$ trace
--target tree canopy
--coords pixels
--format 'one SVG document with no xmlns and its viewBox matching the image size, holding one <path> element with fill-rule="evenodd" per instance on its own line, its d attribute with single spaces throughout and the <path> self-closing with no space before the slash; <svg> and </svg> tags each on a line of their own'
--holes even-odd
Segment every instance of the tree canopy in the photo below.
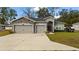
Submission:
<svg viewBox="0 0 79 59">
<path fill-rule="evenodd" d="M 8 23 L 8 21 L 10 21 L 14 19 L 17 15 L 17 12 L 13 9 L 9 7 L 1 7 L 0 10 L 0 15 L 1 13 L 0 18 L 0 22 L 1 24 Z"/>
<path fill-rule="evenodd" d="M 35 7 L 26 7 L 28 8 L 24 8 L 23 12 L 25 13 L 22 13 L 26 16 L 31 17 L 43 18 L 51 15 L 52 16 L 54 16 L 55 10 L 60 8 L 58 7 L 40 7 L 36 8 L 36 9 L 35 11 Z"/>
<path fill-rule="evenodd" d="M 43 18 L 49 16 L 50 16 L 50 14 L 47 8 L 39 8 L 39 12 L 38 10 L 37 13 L 39 18 Z"/>
<path fill-rule="evenodd" d="M 60 13 L 61 17 L 60 16 L 59 20 L 66 23 L 66 25 L 72 25 L 74 23 L 79 22 L 79 10 L 75 10 L 69 9 L 71 10 L 63 9 L 62 10 Z"/>
<path fill-rule="evenodd" d="M 33 7 L 27 7 L 29 8 L 25 8 L 23 11 L 26 16 L 31 17 L 32 17 L 32 11 L 33 13 L 32 8 Z"/>
</svg>

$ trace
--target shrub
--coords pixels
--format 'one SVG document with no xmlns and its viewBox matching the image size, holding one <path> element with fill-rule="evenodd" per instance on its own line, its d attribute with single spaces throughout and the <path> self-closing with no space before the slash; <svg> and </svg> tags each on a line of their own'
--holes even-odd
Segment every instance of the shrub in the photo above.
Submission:
<svg viewBox="0 0 79 59">
<path fill-rule="evenodd" d="M 54 32 L 66 32 L 63 30 L 54 30 Z"/>
<path fill-rule="evenodd" d="M 67 26 L 65 29 L 66 32 L 74 32 L 75 30 L 76 29 L 69 27 L 71 26 Z"/>
<path fill-rule="evenodd" d="M 15 33 L 11 30 L 4 30 L 7 31 L 10 33 Z"/>
</svg>

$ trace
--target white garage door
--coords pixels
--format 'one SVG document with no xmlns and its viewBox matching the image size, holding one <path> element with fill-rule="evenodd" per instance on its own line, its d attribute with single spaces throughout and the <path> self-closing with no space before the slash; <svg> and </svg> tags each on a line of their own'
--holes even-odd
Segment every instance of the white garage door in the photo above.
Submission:
<svg viewBox="0 0 79 59">
<path fill-rule="evenodd" d="M 15 25 L 15 32 L 20 33 L 32 33 L 33 31 L 33 26 L 31 25 Z"/>
<path fill-rule="evenodd" d="M 47 30 L 46 29 L 45 25 L 38 25 L 36 26 L 37 30 L 37 33 L 43 33 Z"/>
</svg>

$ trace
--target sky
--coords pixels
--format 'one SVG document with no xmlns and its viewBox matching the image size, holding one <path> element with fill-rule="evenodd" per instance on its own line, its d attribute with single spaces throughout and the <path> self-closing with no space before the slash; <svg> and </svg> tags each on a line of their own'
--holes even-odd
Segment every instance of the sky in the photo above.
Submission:
<svg viewBox="0 0 79 59">
<path fill-rule="evenodd" d="M 28 7 L 11 7 L 16 10 L 18 15 L 16 18 L 19 18 L 26 15 L 24 13 L 23 10 L 26 8 L 30 8 Z M 55 14 L 57 15 L 59 10 L 60 11 L 63 9 L 68 9 L 79 10 L 79 7 L 60 7 L 59 9 L 55 10 Z M 34 7 L 34 11 L 38 11 L 40 9 L 38 7 Z"/>
<path fill-rule="evenodd" d="M 23 13 L 24 8 L 22 7 L 13 7 L 13 9 L 15 9 L 17 13 L 18 16 L 15 18 L 19 18 L 22 17 L 24 12 Z"/>
</svg>

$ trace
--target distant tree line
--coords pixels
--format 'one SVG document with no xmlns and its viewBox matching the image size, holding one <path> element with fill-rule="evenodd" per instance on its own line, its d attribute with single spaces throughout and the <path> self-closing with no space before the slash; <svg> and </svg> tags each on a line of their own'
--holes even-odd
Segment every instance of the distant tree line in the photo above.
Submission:
<svg viewBox="0 0 79 59">
<path fill-rule="evenodd" d="M 39 10 L 37 11 L 32 10 L 32 8 L 30 6 L 28 9 L 27 7 L 24 11 L 23 9 L 24 13 L 25 14 L 29 17 L 35 17 L 33 15 L 37 16 L 39 18 L 44 18 L 51 15 L 52 16 L 54 16 L 54 13 L 57 8 L 58 10 L 58 7 L 47 7 L 49 8 L 45 7 L 41 7 L 43 8 L 39 7 Z"/>
</svg>

